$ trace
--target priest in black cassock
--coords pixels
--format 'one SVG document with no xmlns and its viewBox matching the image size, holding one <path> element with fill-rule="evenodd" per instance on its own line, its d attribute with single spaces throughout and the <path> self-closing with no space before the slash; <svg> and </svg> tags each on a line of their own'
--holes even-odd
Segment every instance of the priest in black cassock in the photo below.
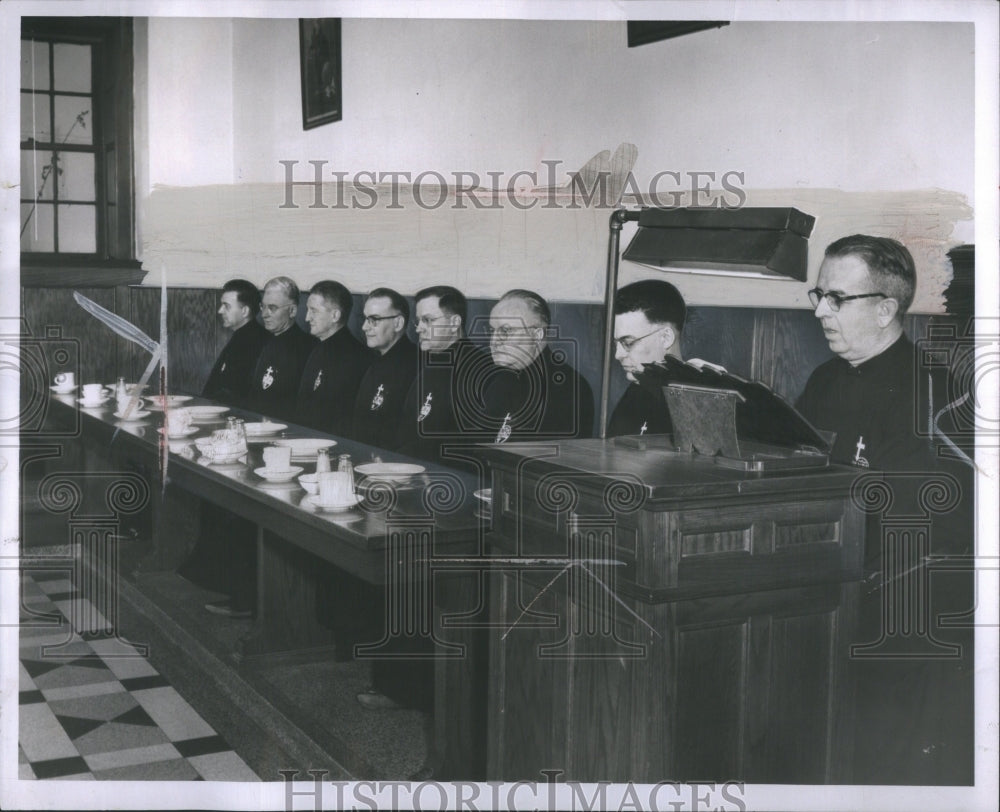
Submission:
<svg viewBox="0 0 1000 812">
<path fill-rule="evenodd" d="M 315 284 L 310 291 L 307 302 L 305 319 L 312 334 L 320 342 L 310 353 L 301 378 L 296 407 L 296 422 L 336 436 L 350 437 L 354 403 L 362 379 L 372 360 L 373 353 L 352 334 L 347 326 L 353 306 L 352 296 L 345 286 L 335 281 L 325 280 Z"/>
<path fill-rule="evenodd" d="M 681 339 L 686 313 L 685 302 L 677 288 L 666 281 L 649 279 L 628 284 L 617 291 L 614 306 L 614 326 L 615 358 L 622 366 L 630 383 L 610 417 L 606 436 L 672 433 L 671 419 L 661 388 L 641 386 L 638 380 L 646 364 L 661 364 L 668 355 L 681 360 Z"/>
<path fill-rule="evenodd" d="M 467 432 L 474 429 L 481 409 L 477 381 L 483 378 L 492 363 L 488 354 L 465 337 L 468 307 L 466 297 L 454 287 L 439 285 L 419 290 L 415 297 L 416 330 L 420 351 L 417 373 L 408 393 L 400 426 L 400 450 L 405 454 L 455 467 L 471 467 L 461 448 L 471 445 Z"/>
<path fill-rule="evenodd" d="M 402 295 L 390 288 L 377 288 L 371 292 L 365 302 L 363 328 L 367 346 L 377 354 L 361 382 L 354 405 L 352 435 L 359 442 L 389 450 L 397 450 L 399 443 L 399 425 L 402 418 L 405 399 L 416 373 L 417 361 L 417 348 L 406 335 L 406 328 L 409 317 L 409 305 Z"/>
<path fill-rule="evenodd" d="M 591 437 L 593 430 L 593 395 L 589 384 L 570 363 L 568 348 L 559 347 L 554 350 L 549 346 L 550 310 L 544 299 L 532 291 L 517 289 L 506 292 L 492 309 L 489 317 L 490 349 L 495 369 L 484 387 L 485 410 L 495 425 L 494 442 L 570 439 Z"/>
<path fill-rule="evenodd" d="M 302 373 L 309 355 L 317 343 L 316 339 L 302 330 L 295 322 L 299 297 L 299 288 L 289 277 L 279 276 L 268 281 L 265 285 L 261 308 L 262 320 L 271 337 L 262 350 L 251 377 L 250 408 L 266 416 L 294 421 L 296 409 L 295 404 Z"/>
<path fill-rule="evenodd" d="M 261 300 L 260 293 L 251 282 L 241 279 L 233 279 L 224 284 L 218 312 L 223 327 L 234 332 L 219 355 L 203 388 L 202 396 L 222 403 L 245 408 L 249 394 L 252 372 L 269 334 L 256 319 Z"/>
</svg>

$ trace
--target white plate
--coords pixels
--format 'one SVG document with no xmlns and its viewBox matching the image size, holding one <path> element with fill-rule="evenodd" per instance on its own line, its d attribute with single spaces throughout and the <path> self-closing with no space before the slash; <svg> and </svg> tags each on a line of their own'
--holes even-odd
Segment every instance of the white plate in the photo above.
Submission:
<svg viewBox="0 0 1000 812">
<path fill-rule="evenodd" d="M 207 464 L 218 466 L 232 466 L 243 465 L 245 462 L 245 452 L 235 455 L 228 455 L 220 457 L 204 456 L 203 459 L 207 460 Z"/>
<path fill-rule="evenodd" d="M 87 401 L 82 398 L 77 398 L 77 402 L 81 404 L 85 408 L 98 408 L 102 406 L 108 402 L 109 398 L 104 398 L 98 401 Z"/>
<path fill-rule="evenodd" d="M 167 432 L 166 428 L 162 427 L 156 430 L 161 434 L 167 436 L 172 439 L 183 438 L 188 437 L 198 432 L 198 428 L 194 427 L 181 431 L 176 430 Z"/>
<path fill-rule="evenodd" d="M 143 410 L 133 410 L 127 417 L 119 412 L 115 412 L 113 416 L 117 419 L 125 422 L 140 420 L 150 415 L 150 412 Z"/>
<path fill-rule="evenodd" d="M 369 463 L 354 467 L 357 473 L 372 479 L 390 482 L 402 482 L 425 471 L 424 467 L 419 465 L 406 463 Z"/>
<path fill-rule="evenodd" d="M 336 445 L 336 441 L 332 440 L 313 438 L 299 438 L 295 439 L 278 439 L 273 441 L 274 446 L 288 447 L 292 449 L 291 459 L 297 461 L 314 461 L 319 450 L 325 448 L 330 448 Z"/>
<path fill-rule="evenodd" d="M 263 467 L 254 469 L 254 473 L 269 482 L 278 483 L 289 482 L 305 469 L 296 465 L 284 470 L 274 470 Z"/>
<path fill-rule="evenodd" d="M 490 488 L 486 488 L 484 489 L 480 489 L 473 492 L 474 497 L 485 503 L 488 506 L 492 504 L 492 492 Z"/>
<path fill-rule="evenodd" d="M 245 432 L 248 438 L 271 436 L 279 433 L 287 428 L 285 424 L 269 422 L 253 422 L 244 424 Z"/>
<path fill-rule="evenodd" d="M 229 412 L 229 408 L 222 406 L 192 406 L 187 408 L 193 421 L 210 421 L 218 419 L 223 415 Z"/>
<path fill-rule="evenodd" d="M 77 389 L 77 385 L 63 386 L 65 385 L 54 385 L 50 386 L 50 390 L 57 394 L 62 395 L 67 395 L 72 393 Z"/>
<path fill-rule="evenodd" d="M 343 512 L 349 510 L 364 500 L 361 495 L 355 495 L 352 500 L 344 503 L 327 503 L 322 501 L 318 495 L 311 495 L 302 500 L 307 502 L 317 509 L 328 513 Z"/>
<path fill-rule="evenodd" d="M 193 399 L 192 396 L 182 395 L 170 395 L 165 398 L 167 408 L 174 408 Z M 157 394 L 152 396 L 146 396 L 148 410 L 156 411 L 163 411 L 164 407 L 163 398 Z"/>
<path fill-rule="evenodd" d="M 131 390 L 137 386 L 137 382 L 126 382 L 125 385 L 127 390 Z M 117 388 L 117 382 L 105 385 L 107 388 L 115 392 Z M 150 388 L 148 383 L 143 386 L 143 390 Z"/>
</svg>

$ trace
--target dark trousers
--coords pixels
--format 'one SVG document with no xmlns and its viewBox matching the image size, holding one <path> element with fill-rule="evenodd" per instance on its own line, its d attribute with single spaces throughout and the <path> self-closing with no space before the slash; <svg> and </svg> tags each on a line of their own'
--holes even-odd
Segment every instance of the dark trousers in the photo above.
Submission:
<svg viewBox="0 0 1000 812">
<path fill-rule="evenodd" d="M 198 586 L 228 595 L 235 609 L 253 609 L 256 602 L 257 563 L 256 556 L 256 526 L 251 522 L 213 504 L 203 503 L 199 538 L 187 559 L 179 568 L 177 573 Z"/>
</svg>

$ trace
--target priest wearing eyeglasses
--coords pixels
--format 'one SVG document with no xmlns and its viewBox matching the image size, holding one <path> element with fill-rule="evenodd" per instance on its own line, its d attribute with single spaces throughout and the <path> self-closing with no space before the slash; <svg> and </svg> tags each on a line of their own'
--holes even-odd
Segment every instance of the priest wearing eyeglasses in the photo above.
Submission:
<svg viewBox="0 0 1000 812">
<path fill-rule="evenodd" d="M 594 408 L 592 391 L 588 382 L 570 363 L 575 346 L 571 341 L 555 342 L 550 334 L 551 315 L 547 302 L 534 291 L 515 289 L 504 294 L 492 309 L 489 317 L 490 347 L 494 369 L 484 388 L 485 413 L 495 426 L 495 443 L 592 437 Z"/>
<path fill-rule="evenodd" d="M 369 294 L 364 304 L 362 329 L 367 345 L 376 355 L 360 384 L 354 406 L 352 433 L 357 441 L 389 450 L 397 450 L 399 445 L 399 426 L 402 419 L 405 399 L 416 373 L 418 349 L 405 333 L 410 311 L 406 299 L 396 291 L 389 288 L 377 288 Z"/>
<path fill-rule="evenodd" d="M 884 470 L 931 470 L 934 464 L 929 443 L 914 430 L 916 396 L 914 372 L 914 347 L 903 331 L 903 317 L 913 300 L 917 276 L 911 253 L 895 239 L 853 234 L 827 246 L 816 286 L 808 294 L 831 350 L 838 356 L 815 369 L 795 406 L 817 428 L 837 433 L 831 456 L 836 462 Z"/>
<path fill-rule="evenodd" d="M 666 281 L 649 279 L 623 286 L 616 294 L 614 306 L 614 340 L 615 358 L 622 366 L 630 383 L 610 417 L 607 436 L 658 434 L 672 433 L 672 425 L 665 399 L 660 388 L 641 386 L 638 379 L 646 364 L 662 364 L 668 356 L 681 360 L 681 338 L 686 315 L 685 301 L 676 287 Z"/>
</svg>

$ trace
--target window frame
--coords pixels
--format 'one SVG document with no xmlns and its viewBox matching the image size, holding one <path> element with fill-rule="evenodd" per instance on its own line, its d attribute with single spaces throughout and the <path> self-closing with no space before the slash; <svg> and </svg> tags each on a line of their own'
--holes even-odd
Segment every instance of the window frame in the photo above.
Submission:
<svg viewBox="0 0 1000 812">
<path fill-rule="evenodd" d="M 57 17 L 23 17 L 20 39 L 92 45 L 92 133 L 95 161 L 96 251 L 91 253 L 20 252 L 21 284 L 26 287 L 105 286 L 140 283 L 145 274 L 136 258 L 135 237 L 133 99 L 133 23 L 130 17 L 61 18 Z M 109 194 L 112 190 L 114 203 L 109 203 Z M 20 140 L 19 146 L 22 150 L 26 143 Z M 82 151 L 71 147 L 65 151 Z"/>
</svg>

